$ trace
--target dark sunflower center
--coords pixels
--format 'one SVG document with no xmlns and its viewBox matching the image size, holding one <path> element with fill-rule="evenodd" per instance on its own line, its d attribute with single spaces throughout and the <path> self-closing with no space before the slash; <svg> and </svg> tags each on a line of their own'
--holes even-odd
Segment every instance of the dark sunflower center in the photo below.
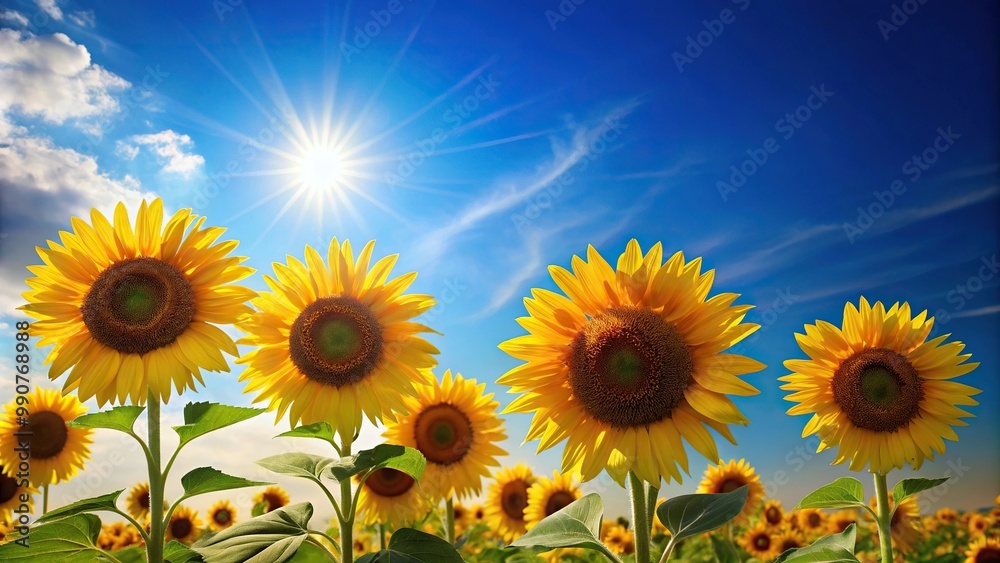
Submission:
<svg viewBox="0 0 1000 563">
<path fill-rule="evenodd" d="M 415 424 L 415 437 L 417 448 L 431 462 L 443 465 L 450 465 L 463 459 L 468 452 L 472 443 L 473 429 L 468 417 L 460 410 L 452 405 L 444 403 L 426 408 L 418 417 Z"/>
<path fill-rule="evenodd" d="M 65 421 L 56 413 L 49 411 L 42 411 L 28 415 L 28 431 L 32 433 L 29 439 L 31 457 L 38 459 L 47 459 L 58 455 L 63 449 L 67 441 L 68 433 Z"/>
<path fill-rule="evenodd" d="M 754 537 L 753 543 L 757 549 L 764 551 L 769 550 L 771 543 L 771 538 L 766 534 L 760 534 Z"/>
<path fill-rule="evenodd" d="M 987 546 L 980 549 L 976 555 L 975 562 L 978 563 L 1000 563 L 1000 548 L 989 546 Z"/>
<path fill-rule="evenodd" d="M 746 484 L 743 480 L 732 478 L 730 478 L 723 481 L 717 488 L 717 493 L 728 493 L 733 491 L 737 489 Z"/>
<path fill-rule="evenodd" d="M 545 515 L 548 516 L 555 513 L 576 500 L 575 496 L 571 493 L 567 491 L 557 491 L 548 498 L 545 507 Z"/>
<path fill-rule="evenodd" d="M 774 507 L 769 507 L 765 512 L 765 517 L 768 522 L 773 525 L 780 523 L 782 519 L 782 515 L 781 511 Z"/>
<path fill-rule="evenodd" d="M 568 360 L 569 380 L 574 395 L 592 416 L 615 427 L 633 427 L 651 424 L 671 416 L 673 409 L 680 404 L 692 379 L 693 363 L 690 353 L 675 327 L 652 310 L 636 307 L 614 307 L 593 318 L 572 342 Z"/>
<path fill-rule="evenodd" d="M 793 549 L 801 547 L 800 543 L 796 540 L 791 538 L 787 538 L 782 542 L 781 547 L 782 552 L 786 551 L 789 549 Z"/>
<path fill-rule="evenodd" d="M 2 473 L 3 467 L 0 465 L 0 504 L 5 503 L 15 497 L 18 491 L 17 480 Z"/>
<path fill-rule="evenodd" d="M 194 291 L 184 275 L 172 265 L 155 258 L 141 257 L 118 262 L 105 269 L 93 283 L 83 301 L 81 312 L 84 323 L 95 340 L 108 347 L 123 353 L 143 354 L 173 343 L 192 321 L 195 313 Z"/>
<path fill-rule="evenodd" d="M 184 538 L 192 532 L 193 528 L 192 522 L 186 518 L 179 518 L 170 524 L 172 536 L 176 538 Z"/>
<path fill-rule="evenodd" d="M 918 374 L 908 360 L 894 351 L 883 348 L 870 348 L 856 353 L 845 360 L 835 372 L 831 382 L 834 399 L 851 422 L 857 427 L 879 432 L 891 432 L 904 427 L 918 414 L 923 392 Z"/>
<path fill-rule="evenodd" d="M 214 521 L 218 524 L 227 524 L 231 519 L 231 515 L 229 511 L 225 509 L 219 509 L 214 513 L 213 517 Z"/>
<path fill-rule="evenodd" d="M 268 512 L 275 510 L 284 506 L 284 500 L 279 495 L 273 494 L 264 494 L 264 500 L 268 505 Z"/>
<path fill-rule="evenodd" d="M 320 298 L 301 312 L 293 324 L 289 337 L 290 356 L 293 362 L 304 375 L 317 382 L 338 387 L 356 383 L 364 379 L 376 368 L 382 356 L 383 344 L 382 328 L 374 314 L 368 306 L 353 298 L 344 296 Z"/>
<path fill-rule="evenodd" d="M 415 480 L 407 474 L 397 470 L 389 468 L 383 468 L 377 470 L 370 475 L 364 484 L 376 494 L 382 497 L 395 497 L 403 495 L 411 489 L 415 484 Z"/>
<path fill-rule="evenodd" d="M 528 498 L 527 493 L 529 486 L 528 482 L 518 479 L 505 484 L 501 492 L 501 506 L 504 512 L 509 518 L 520 521 L 524 520 L 524 510 L 528 503 Z"/>
<path fill-rule="evenodd" d="M 454 506 L 453 511 L 454 520 L 458 521 L 462 520 L 466 516 L 466 511 L 463 507 L 459 506 Z"/>
<path fill-rule="evenodd" d="M 150 503 L 149 492 L 145 491 L 140 494 L 138 500 L 139 505 L 144 509 L 149 509 Z"/>
<path fill-rule="evenodd" d="M 821 522 L 821 518 L 819 514 L 815 513 L 810 513 L 807 518 L 809 526 L 814 528 L 819 526 Z"/>
</svg>

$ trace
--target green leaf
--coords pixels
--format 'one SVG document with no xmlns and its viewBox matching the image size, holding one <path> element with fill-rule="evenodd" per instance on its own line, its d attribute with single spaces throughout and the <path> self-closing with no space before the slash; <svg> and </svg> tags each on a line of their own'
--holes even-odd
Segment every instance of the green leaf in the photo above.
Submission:
<svg viewBox="0 0 1000 563">
<path fill-rule="evenodd" d="M 675 541 L 719 528 L 737 516 L 744 507 L 748 494 L 748 486 L 745 485 L 729 493 L 683 495 L 669 499 L 660 505 L 656 512 L 660 520 L 671 533 Z"/>
<path fill-rule="evenodd" d="M 290 563 L 329 563 L 330 559 L 328 552 L 324 549 L 319 547 L 313 543 L 307 541 L 302 544 L 292 557 L 287 561 Z"/>
<path fill-rule="evenodd" d="M 316 423 L 299 426 L 291 430 L 278 435 L 275 437 L 290 437 L 313 438 L 320 439 L 331 443 L 335 443 L 335 435 L 330 425 L 325 422 L 318 422 Z"/>
<path fill-rule="evenodd" d="M 213 467 L 199 467 L 182 476 L 181 481 L 184 491 L 184 495 L 188 497 L 211 492 L 248 487 L 269 485 L 274 483 L 253 481 L 225 474 Z"/>
<path fill-rule="evenodd" d="M 604 509 L 603 503 L 598 493 L 591 493 L 571 503 L 562 509 L 546 517 L 525 534 L 513 542 L 509 547 L 516 547 L 543 550 L 565 547 L 578 547 L 606 552 L 606 548 L 599 538 Z"/>
<path fill-rule="evenodd" d="M 115 407 L 109 410 L 80 416 L 68 423 L 69 426 L 79 428 L 102 428 L 115 430 L 126 433 L 132 433 L 134 424 L 137 419 L 145 409 L 144 407 L 126 405 Z"/>
<path fill-rule="evenodd" d="M 307 537 L 308 522 L 314 512 L 310 503 L 299 503 L 277 509 L 247 521 L 239 523 L 208 538 L 196 542 L 192 548 L 202 556 L 206 563 L 243 563 L 251 560 L 255 563 L 278 563 L 290 560 Z"/>
<path fill-rule="evenodd" d="M 741 563 L 739 552 L 735 545 L 728 539 L 720 537 L 715 534 L 710 537 L 714 554 L 718 563 Z"/>
<path fill-rule="evenodd" d="M 81 500 L 62 507 L 51 510 L 38 518 L 36 522 L 40 523 L 53 521 L 83 513 L 89 512 L 106 511 L 116 511 L 116 502 L 118 498 L 124 491 L 124 489 L 115 492 L 88 499 Z"/>
<path fill-rule="evenodd" d="M 357 559 L 355 563 L 400 563 L 464 563 L 460 554 L 446 541 L 438 537 L 410 528 L 402 528 L 393 533 L 386 550 L 367 554 Z"/>
<path fill-rule="evenodd" d="M 254 417 L 264 412 L 267 409 L 229 406 L 216 403 L 202 402 L 187 404 L 184 409 L 184 420 L 185 424 L 174 428 L 180 438 L 178 449 L 196 438 L 211 432 Z"/>
<path fill-rule="evenodd" d="M 796 506 L 795 510 L 810 508 L 822 509 L 827 508 L 835 509 L 844 508 L 867 508 L 864 498 L 864 491 L 862 483 L 856 479 L 849 477 L 842 477 L 829 484 L 823 486 L 809 494 Z"/>
<path fill-rule="evenodd" d="M 269 504 L 266 500 L 254 504 L 251 510 L 251 516 L 256 517 L 260 516 L 266 513 L 269 506 Z"/>
<path fill-rule="evenodd" d="M 898 506 L 906 498 L 918 493 L 938 486 L 946 482 L 949 478 L 944 478 L 934 479 L 914 478 L 901 480 L 895 486 L 892 493 L 894 506 Z"/>
<path fill-rule="evenodd" d="M 773 563 L 858 563 L 858 559 L 854 555 L 856 536 L 856 524 L 851 524 L 842 533 L 829 535 L 821 538 L 809 546 L 785 551 Z"/>
<path fill-rule="evenodd" d="M 203 561 L 202 557 L 196 552 L 189 547 L 177 541 L 172 541 L 167 543 L 164 549 L 164 560 L 170 563 L 199 563 Z M 145 555 L 144 549 L 142 554 Z"/>
<path fill-rule="evenodd" d="M 90 514 L 79 514 L 63 519 L 32 527 L 27 537 L 28 547 L 10 541 L 0 546 L 0 561 L 13 562 L 59 561 L 61 563 L 90 563 L 96 560 L 113 561 L 117 560 L 98 548 L 96 544 L 101 528 L 101 521 L 97 516 Z M 24 537 L 13 533 L 15 541 Z"/>
<path fill-rule="evenodd" d="M 426 465 L 426 459 L 418 450 L 400 445 L 382 444 L 372 449 L 363 451 L 355 455 L 336 460 L 326 470 L 326 475 L 335 480 L 340 481 L 348 479 L 361 472 L 384 468 L 391 468 L 404 472 L 415 479 L 419 479 Z"/>
<path fill-rule="evenodd" d="M 254 463 L 274 472 L 286 475 L 307 478 L 317 482 L 325 469 L 337 461 L 333 459 L 305 453 L 296 452 L 266 457 Z"/>
</svg>

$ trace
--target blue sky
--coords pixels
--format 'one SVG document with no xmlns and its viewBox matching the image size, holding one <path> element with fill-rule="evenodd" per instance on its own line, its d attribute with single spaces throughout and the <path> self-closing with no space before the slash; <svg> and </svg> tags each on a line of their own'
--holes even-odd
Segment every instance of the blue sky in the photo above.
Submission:
<svg viewBox="0 0 1000 563">
<path fill-rule="evenodd" d="M 926 309 L 983 364 L 962 380 L 983 390 L 981 404 L 996 404 L 998 398 L 998 172 L 996 6 L 981 4 L 955 9 L 942 2 L 842 2 L 828 5 L 764 4 L 749 0 L 633 6 L 593 0 L 448 6 L 405 0 L 344 3 L 297 2 L 294 10 L 258 1 L 104 2 L 5 2 L 1 12 L 0 121 L 2 320 L 7 333 L 34 247 L 68 226 L 72 213 L 156 194 L 173 210 L 190 206 L 242 242 L 240 250 L 259 271 L 331 239 L 377 240 L 376 255 L 400 253 L 397 272 L 419 271 L 413 290 L 433 294 L 442 302 L 425 320 L 439 331 L 440 365 L 487 382 L 503 405 L 510 400 L 493 380 L 517 363 L 497 349 L 497 343 L 522 333 L 515 322 L 532 287 L 554 288 L 545 266 L 564 265 L 592 243 L 610 260 L 632 239 L 701 257 L 717 274 L 715 292 L 739 292 L 764 328 L 740 350 L 769 366 L 748 378 L 762 394 L 736 401 L 753 423 L 734 431 L 740 446 L 722 446 L 722 457 L 746 457 L 786 505 L 843 473 L 827 452 L 816 457 L 799 436 L 806 417 L 788 418 L 777 381 L 785 358 L 802 357 L 792 333 L 819 318 L 839 324 L 844 304 L 861 296 Z M 922 476 L 955 475 L 946 498 L 926 506 L 976 507 L 1000 491 L 1000 415 L 981 405 L 943 457 L 919 471 Z M 323 130 L 340 148 L 346 180 L 336 196 L 302 189 L 296 163 L 310 143 L 322 144 Z M 509 451 L 545 473 L 556 467 L 560 448 L 534 457 L 534 444 L 520 445 L 529 416 L 508 417 Z M 246 405 L 234 373 L 213 379 L 199 396 Z M 704 465 L 699 460 L 683 485 L 670 485 L 667 495 L 693 491 Z M 608 497 L 613 511 L 625 511 L 624 501 Z M 609 492 L 615 488 L 604 482 L 587 486 Z"/>
</svg>

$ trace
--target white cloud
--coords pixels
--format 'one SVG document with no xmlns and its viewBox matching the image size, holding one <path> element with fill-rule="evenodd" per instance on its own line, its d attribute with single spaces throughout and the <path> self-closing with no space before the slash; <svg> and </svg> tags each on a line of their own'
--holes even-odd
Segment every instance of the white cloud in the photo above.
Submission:
<svg viewBox="0 0 1000 563">
<path fill-rule="evenodd" d="M 204 158 L 200 155 L 186 151 L 186 149 L 193 148 L 194 144 L 189 136 L 169 129 L 153 134 L 134 135 L 129 140 L 133 145 L 121 143 L 117 150 L 118 154 L 129 159 L 133 158 L 138 154 L 139 146 L 146 146 L 155 154 L 162 167 L 162 172 L 177 173 L 187 178 L 204 164 Z"/>
<path fill-rule="evenodd" d="M 39 118 L 58 125 L 72 119 L 82 128 L 94 130 L 94 121 L 118 112 L 120 106 L 115 94 L 129 87 L 129 82 L 93 63 L 89 52 L 85 46 L 77 44 L 64 34 L 37 36 L 27 31 L 0 28 L 0 82 L 4 85 L 0 92 L 0 112 L 17 111 L 26 116 Z"/>
<path fill-rule="evenodd" d="M 140 151 L 138 146 L 128 144 L 127 142 L 121 141 L 117 141 L 115 154 L 125 160 L 132 160 L 136 158 Z"/>
<path fill-rule="evenodd" d="M 58 6 L 56 0 L 35 0 L 36 5 L 44 12 L 55 20 L 63 20 L 63 12 Z"/>
<path fill-rule="evenodd" d="M 76 11 L 70 14 L 70 19 L 77 25 L 83 27 L 94 27 L 96 23 L 95 15 L 92 10 L 87 10 L 83 11 Z"/>
<path fill-rule="evenodd" d="M 29 22 L 25 16 L 14 10 L 0 8 L 0 19 L 11 23 L 18 26 L 27 26 Z"/>
<path fill-rule="evenodd" d="M 953 318 L 977 317 L 978 316 L 990 315 L 1000 313 L 1000 305 L 991 305 L 983 307 L 960 312 L 952 315 Z"/>
</svg>

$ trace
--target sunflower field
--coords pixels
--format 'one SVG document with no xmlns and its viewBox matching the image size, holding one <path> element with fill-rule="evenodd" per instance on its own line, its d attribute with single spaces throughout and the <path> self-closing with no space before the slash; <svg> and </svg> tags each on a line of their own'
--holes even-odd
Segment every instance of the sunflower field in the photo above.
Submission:
<svg viewBox="0 0 1000 563">
<path fill-rule="evenodd" d="M 979 390 L 960 381 L 979 366 L 957 338 L 930 335 L 935 319 L 905 303 L 847 302 L 841 318 L 815 321 L 795 335 L 802 357 L 786 359 L 779 385 L 803 436 L 812 436 L 844 475 L 788 506 L 767 496 L 750 451 L 741 459 L 722 459 L 713 433 L 736 445 L 730 426 L 751 423 L 731 399 L 761 392 L 744 378 L 766 366 L 733 348 L 758 329 L 734 293 L 713 293 L 714 270 L 704 270 L 702 260 L 657 244 L 644 250 L 634 238 L 612 262 L 591 246 L 566 267 L 547 269 L 560 292 L 536 288 L 524 300 L 526 315 L 516 320 L 525 333 L 496 344 L 518 364 L 495 380 L 514 395 L 504 409 L 483 382 L 438 365 L 432 327 L 419 322 L 436 298 L 408 291 L 416 273 L 394 274 L 396 255 L 380 256 L 373 241 L 359 246 L 338 240 L 277 263 L 261 277 L 269 290 L 257 292 L 242 284 L 256 274 L 219 227 L 185 209 L 167 217 L 162 200 L 143 201 L 133 218 L 121 203 L 110 218 L 93 209 L 89 218 L 66 218 L 70 228 L 37 252 L 42 263 L 29 268 L 18 349 L 47 348 L 48 377 L 63 389 L 37 388 L 8 404 L 0 421 L 0 561 L 294 562 L 604 561 L 627 562 L 1000 561 L 1000 496 L 989 499 L 991 510 L 960 512 L 947 507 L 923 515 L 917 500 L 949 479 L 896 477 L 946 452 L 944 440 L 955 441 Z M 296 499 L 280 486 L 204 466 L 180 475 L 172 470 L 184 447 L 210 433 L 224 434 L 266 411 L 275 414 L 274 435 L 320 445 L 326 455 L 294 451 L 256 459 L 251 445 L 229 451 L 270 473 L 311 482 L 312 496 Z M 145 466 L 148 480 L 57 506 L 50 502 L 49 486 L 74 479 L 108 430 L 137 445 L 132 463 Z M 503 466 L 507 414 L 531 415 L 525 440 L 562 453 L 560 468 L 538 475 L 525 463 Z M 213 382 L 206 372 L 228 372 L 232 364 L 244 366 L 239 377 L 256 408 L 196 400 Z M 163 404 L 187 400 L 173 450 L 164 447 Z M 358 435 L 368 422 L 382 431 L 383 444 L 359 450 Z M 685 481 L 699 483 L 696 493 L 666 497 L 660 488 Z M 194 496 L 230 492 L 201 514 L 189 502 Z M 604 474 L 617 484 L 599 493 L 585 493 L 582 486 Z M 604 506 L 610 499 L 628 498 L 629 514 L 609 517 Z M 167 484 L 179 481 L 183 494 L 167 499 Z M 334 510 L 332 520 L 313 516 L 318 507 Z M 89 412 L 82 402 L 94 399 L 99 409 Z"/>
</svg>

